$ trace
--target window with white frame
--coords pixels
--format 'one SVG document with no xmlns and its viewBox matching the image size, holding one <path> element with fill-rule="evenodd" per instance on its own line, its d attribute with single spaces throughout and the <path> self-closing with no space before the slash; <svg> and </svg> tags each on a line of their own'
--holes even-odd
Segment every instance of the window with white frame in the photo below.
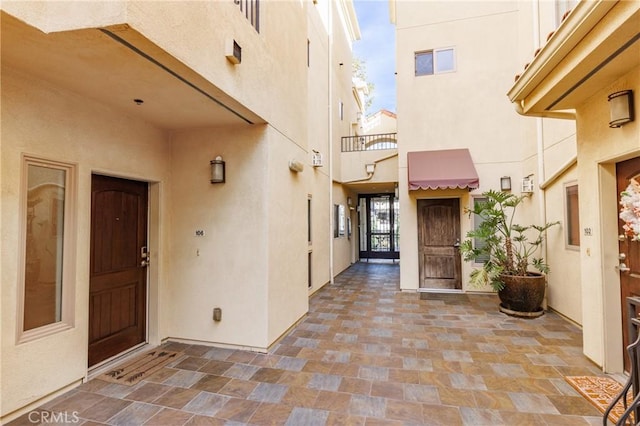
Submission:
<svg viewBox="0 0 640 426">
<path fill-rule="evenodd" d="M 565 217 L 566 242 L 568 248 L 580 248 L 580 234 L 579 211 L 578 183 L 570 183 L 565 185 Z"/>
<path fill-rule="evenodd" d="M 71 327 L 73 323 L 74 307 L 73 262 L 75 262 L 73 236 L 75 224 L 72 219 L 75 206 L 75 192 L 74 187 L 76 169 L 74 165 L 28 157 L 23 160 L 22 201 L 22 234 L 23 248 L 21 255 L 23 265 L 18 312 L 19 331 L 18 342 L 29 341 Z"/>
<path fill-rule="evenodd" d="M 415 76 L 430 75 L 451 72 L 455 71 L 455 53 L 454 48 L 444 48 L 440 49 L 437 49 L 415 52 Z"/>
</svg>

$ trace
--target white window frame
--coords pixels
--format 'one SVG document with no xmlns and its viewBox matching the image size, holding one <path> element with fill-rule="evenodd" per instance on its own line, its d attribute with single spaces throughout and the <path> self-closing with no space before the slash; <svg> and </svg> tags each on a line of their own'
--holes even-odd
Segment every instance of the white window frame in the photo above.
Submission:
<svg viewBox="0 0 640 426">
<path fill-rule="evenodd" d="M 64 331 L 75 326 L 76 227 L 77 193 L 77 165 L 58 161 L 45 159 L 23 154 L 20 186 L 19 227 L 19 261 L 17 295 L 16 343 L 21 344 Z M 62 287 L 60 305 L 61 312 L 59 321 L 24 331 L 26 251 L 27 223 L 27 202 L 28 172 L 29 166 L 36 166 L 50 168 L 65 171 L 65 194 L 63 230 L 62 281 Z"/>
<path fill-rule="evenodd" d="M 564 215 L 565 221 L 565 230 L 564 234 L 565 248 L 571 250 L 580 251 L 580 245 L 570 244 L 569 239 L 569 235 L 570 231 L 569 226 L 570 221 L 569 212 L 568 196 L 567 192 L 570 187 L 576 187 L 578 196 L 578 203 L 579 201 L 579 186 L 578 181 L 574 180 L 563 184 Z M 577 226 L 578 235 L 579 239 L 581 237 L 580 233 L 579 212 L 578 210 L 578 223 L 573 225 Z M 579 210 L 579 204 L 578 207 Z"/>
<path fill-rule="evenodd" d="M 448 47 L 434 49 L 430 49 L 419 51 L 414 52 L 414 68 L 415 76 L 421 76 L 443 74 L 455 72 L 457 71 L 456 48 L 452 46 Z M 432 58 L 433 66 L 433 73 L 419 73 L 416 65 L 418 56 L 424 54 L 431 54 Z M 444 70 L 439 70 L 438 59 L 438 53 L 448 51 L 452 51 L 452 59 L 453 63 L 451 69 Z"/>
</svg>

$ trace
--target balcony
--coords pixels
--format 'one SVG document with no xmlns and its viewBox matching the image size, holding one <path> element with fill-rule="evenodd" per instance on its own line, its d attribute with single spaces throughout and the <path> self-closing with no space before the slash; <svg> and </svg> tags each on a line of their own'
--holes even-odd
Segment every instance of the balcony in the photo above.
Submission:
<svg viewBox="0 0 640 426">
<path fill-rule="evenodd" d="M 397 133 L 385 133 L 381 134 L 363 135 L 343 137 L 341 139 L 341 151 L 344 152 L 369 151 L 395 149 L 397 149 Z"/>
<path fill-rule="evenodd" d="M 367 193 L 393 193 L 398 179 L 397 138 L 397 133 L 387 133 L 341 137 L 341 182 L 360 194 Z M 368 169 L 372 169 L 374 171 L 369 174 Z"/>
</svg>

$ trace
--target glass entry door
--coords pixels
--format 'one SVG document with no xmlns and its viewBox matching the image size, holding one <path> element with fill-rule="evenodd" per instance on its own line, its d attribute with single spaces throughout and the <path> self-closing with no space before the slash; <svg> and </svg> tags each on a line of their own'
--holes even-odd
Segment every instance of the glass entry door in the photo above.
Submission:
<svg viewBox="0 0 640 426">
<path fill-rule="evenodd" d="M 399 210 L 399 200 L 392 194 L 382 194 L 378 195 L 361 195 L 359 199 L 359 227 L 360 257 L 362 259 L 374 258 L 391 259 L 399 259 L 399 222 L 398 218 Z"/>
</svg>

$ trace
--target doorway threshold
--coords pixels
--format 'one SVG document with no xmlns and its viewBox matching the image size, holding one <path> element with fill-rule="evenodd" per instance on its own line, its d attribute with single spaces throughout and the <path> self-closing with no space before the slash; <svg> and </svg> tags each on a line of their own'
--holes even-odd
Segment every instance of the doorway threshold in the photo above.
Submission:
<svg viewBox="0 0 640 426">
<path fill-rule="evenodd" d="M 89 368 L 86 377 L 85 376 L 84 383 L 98 376 L 112 368 L 115 365 L 132 358 L 147 350 L 156 347 L 146 342 L 143 342 L 123 352 L 105 360 Z"/>
<path fill-rule="evenodd" d="M 449 289 L 429 288 L 419 288 L 416 292 L 423 293 L 446 293 L 457 294 L 466 293 L 461 289 Z"/>
</svg>

